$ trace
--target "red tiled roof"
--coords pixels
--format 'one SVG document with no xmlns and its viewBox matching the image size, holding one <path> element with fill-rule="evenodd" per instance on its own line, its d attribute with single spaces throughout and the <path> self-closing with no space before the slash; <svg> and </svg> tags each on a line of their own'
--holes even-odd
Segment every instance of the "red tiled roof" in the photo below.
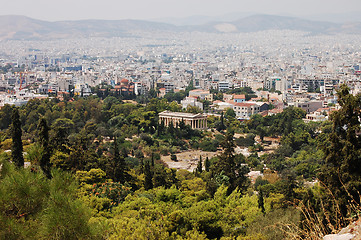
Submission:
<svg viewBox="0 0 361 240">
<path fill-rule="evenodd" d="M 245 95 L 243 94 L 239 95 L 233 95 L 234 99 L 245 99 Z"/>
<path fill-rule="evenodd" d="M 278 109 L 274 108 L 276 109 L 269 110 L 269 112 L 274 113 L 279 113 L 283 112 L 283 109 Z"/>
<path fill-rule="evenodd" d="M 240 102 L 242 103 L 235 103 L 232 105 L 236 106 L 243 107 L 248 107 L 256 105 L 256 104 L 244 102 Z"/>
</svg>

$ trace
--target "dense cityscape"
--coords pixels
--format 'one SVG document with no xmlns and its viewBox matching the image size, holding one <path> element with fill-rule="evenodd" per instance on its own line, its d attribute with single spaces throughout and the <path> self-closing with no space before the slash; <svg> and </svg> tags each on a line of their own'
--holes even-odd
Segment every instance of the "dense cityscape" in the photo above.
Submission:
<svg viewBox="0 0 361 240">
<path fill-rule="evenodd" d="M 195 88 L 206 91 L 215 90 L 223 91 L 246 87 L 250 88 L 257 94 L 257 100 L 262 99 L 274 102 L 278 109 L 289 105 L 300 106 L 304 103 L 310 103 L 317 106 L 306 109 L 307 113 L 312 113 L 321 108 L 336 104 L 335 88 L 344 83 L 350 87 L 352 93 L 357 94 L 360 90 L 360 52 L 357 35 L 339 36 L 310 36 L 306 33 L 291 31 L 268 31 L 256 33 L 220 35 L 216 34 L 197 33 L 177 34 L 166 36 L 161 34 L 157 37 L 145 36 L 138 38 L 87 39 L 38 42 L 8 41 L 1 45 L 2 88 L 1 105 L 25 103 L 28 98 L 42 97 L 49 94 L 53 97 L 62 97 L 67 94 L 87 96 L 94 94 L 94 86 L 109 86 L 115 91 L 121 91 L 122 95 L 132 98 L 146 94 L 151 89 L 157 90 L 158 97 L 164 97 L 166 93 L 184 90 L 192 80 Z M 234 107 L 230 101 L 232 97 L 225 96 L 221 101 L 226 103 L 216 102 L 213 109 L 228 107 Z M 127 79 L 126 86 L 121 81 Z M 31 93 L 43 95 L 36 96 Z"/>
</svg>

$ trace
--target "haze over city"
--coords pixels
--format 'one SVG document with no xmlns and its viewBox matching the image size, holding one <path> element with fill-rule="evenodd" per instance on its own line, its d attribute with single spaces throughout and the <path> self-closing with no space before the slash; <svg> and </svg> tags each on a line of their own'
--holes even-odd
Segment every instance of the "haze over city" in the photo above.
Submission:
<svg viewBox="0 0 361 240">
<path fill-rule="evenodd" d="M 147 20 L 172 17 L 181 18 L 197 15 L 212 16 L 226 15 L 232 13 L 246 13 L 269 14 L 293 16 L 303 17 L 308 16 L 314 17 L 318 15 L 343 14 L 354 14 L 357 9 L 361 9 L 361 1 L 357 0 L 305 0 L 301 1 L 297 0 L 237 0 L 225 0 L 221 1 L 213 0 L 185 0 L 181 1 L 175 0 L 139 0 L 127 1 L 105 0 L 101 1 L 93 0 L 64 0 L 60 2 L 51 0 L 35 0 L 31 1 L 25 0 L 14 0 L 3 3 L 0 11 L 0 15 L 22 15 L 38 19 L 51 21 L 68 20 L 93 19 L 120 20 L 118 19 L 138 19 Z"/>
</svg>

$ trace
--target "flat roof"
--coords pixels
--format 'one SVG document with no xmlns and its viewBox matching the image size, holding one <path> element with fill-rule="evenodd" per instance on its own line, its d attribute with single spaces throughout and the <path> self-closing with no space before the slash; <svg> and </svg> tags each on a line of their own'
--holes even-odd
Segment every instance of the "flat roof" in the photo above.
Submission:
<svg viewBox="0 0 361 240">
<path fill-rule="evenodd" d="M 168 117 L 172 117 L 189 118 L 206 117 L 207 117 L 207 116 L 200 113 L 196 114 L 190 113 L 180 112 L 176 112 L 164 111 L 160 113 L 159 112 L 159 116 Z"/>
</svg>

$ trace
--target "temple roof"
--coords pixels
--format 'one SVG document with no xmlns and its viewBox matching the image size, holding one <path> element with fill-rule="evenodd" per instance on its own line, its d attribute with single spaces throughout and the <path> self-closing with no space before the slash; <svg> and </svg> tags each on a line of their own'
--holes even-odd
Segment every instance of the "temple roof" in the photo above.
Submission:
<svg viewBox="0 0 361 240">
<path fill-rule="evenodd" d="M 187 118 L 203 118 L 207 116 L 200 113 L 196 114 L 191 113 L 179 112 L 175 112 L 167 111 L 167 110 L 160 113 L 159 112 L 159 116 L 164 117 L 170 117 Z"/>
</svg>

